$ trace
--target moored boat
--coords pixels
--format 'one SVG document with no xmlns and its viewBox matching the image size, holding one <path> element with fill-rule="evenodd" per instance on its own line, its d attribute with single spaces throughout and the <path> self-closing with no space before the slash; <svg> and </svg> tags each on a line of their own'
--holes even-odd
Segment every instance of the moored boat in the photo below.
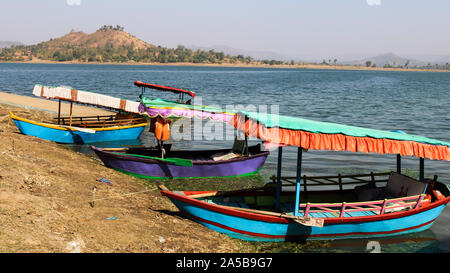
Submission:
<svg viewBox="0 0 450 273">
<path fill-rule="evenodd" d="M 194 178 L 243 176 L 255 174 L 261 169 L 269 153 L 268 151 L 261 151 L 259 144 L 248 148 L 249 154 L 245 155 L 231 149 L 189 151 L 185 150 L 177 151 L 171 151 L 166 148 L 165 158 L 161 158 L 161 153 L 159 149 L 138 148 L 114 149 L 91 147 L 92 151 L 93 150 L 106 166 L 125 173 L 142 178 L 151 179 Z"/>
<path fill-rule="evenodd" d="M 275 189 L 267 186 L 263 189 L 226 192 L 179 192 L 173 192 L 161 186 L 161 193 L 166 196 L 187 216 L 211 229 L 228 235 L 235 238 L 253 241 L 291 241 L 362 238 L 373 238 L 399 235 L 422 231 L 430 228 L 450 200 L 450 192 L 447 186 L 439 182 L 435 182 L 433 189 L 424 194 L 420 194 L 406 197 L 386 199 L 371 201 L 358 201 L 358 196 L 355 190 L 315 191 L 310 190 L 303 194 L 297 217 L 293 213 L 293 207 L 295 196 L 290 192 L 283 192 L 280 196 L 279 209 L 276 209 Z M 306 177 L 313 180 L 317 177 Z M 386 190 L 382 187 L 377 188 L 381 190 Z"/>
<path fill-rule="evenodd" d="M 419 136 L 336 124 L 311 121 L 292 117 L 244 112 L 240 112 L 233 119 L 234 126 L 248 135 L 254 136 L 279 146 L 277 175 L 273 182 L 260 189 L 224 192 L 172 192 L 164 186 L 160 186 L 161 193 L 166 196 L 188 217 L 216 231 L 244 240 L 267 241 L 312 240 L 329 239 L 370 238 L 392 236 L 428 230 L 436 220 L 450 200 L 450 187 L 446 184 L 438 181 L 437 176 L 426 180 L 424 176 L 424 158 L 450 161 L 450 143 Z M 358 152 L 388 154 L 397 154 L 397 172 L 367 174 L 347 176 L 342 175 L 317 177 L 301 176 L 302 154 L 306 150 L 336 150 Z M 282 146 L 298 146 L 297 161 L 297 176 L 289 178 L 281 177 Z M 415 156 L 420 158 L 419 180 L 401 174 L 401 155 Z M 294 191 L 284 190 L 281 181 L 291 181 L 295 187 Z M 335 189 L 311 190 L 312 183 L 318 186 L 335 186 Z"/>
<path fill-rule="evenodd" d="M 52 87 L 36 85 L 33 91 L 34 95 L 50 99 L 58 99 L 59 103 L 58 117 L 47 121 L 35 121 L 19 117 L 10 112 L 10 116 L 18 128 L 23 134 L 61 143 L 72 143 L 79 144 L 110 141 L 116 141 L 137 139 L 143 131 L 148 122 L 145 118 L 139 115 L 138 106 L 137 102 L 130 101 L 85 91 L 77 90 L 66 87 Z M 118 113 L 109 115 L 85 116 L 72 116 L 72 102 L 98 106 L 106 108 L 119 112 Z M 62 117 L 60 113 L 61 105 L 62 100 L 71 102 L 70 112 L 70 116 Z"/>
<path fill-rule="evenodd" d="M 191 99 L 195 97 L 195 93 L 187 90 L 164 86 L 145 83 L 136 81 L 135 85 L 142 88 L 141 100 L 139 111 L 150 118 L 150 128 L 158 142 L 158 146 L 143 148 L 120 148 L 116 149 L 100 148 L 92 146 L 91 148 L 106 166 L 131 175 L 149 179 L 196 178 L 227 177 L 245 176 L 255 174 L 261 169 L 270 151 L 261 151 L 261 145 L 249 146 L 247 140 L 236 140 L 231 149 L 180 151 L 170 150 L 171 144 L 163 144 L 170 138 L 170 126 L 173 121 L 185 118 L 195 118 L 204 119 L 208 118 L 215 121 L 228 123 L 232 121 L 234 115 L 219 108 L 200 105 L 193 105 Z M 177 102 L 159 99 L 148 99 L 143 96 L 144 88 L 149 88 L 172 92 L 179 95 Z M 190 96 L 188 100 L 183 96 Z"/>
<path fill-rule="evenodd" d="M 15 123 L 20 132 L 26 135 L 34 136 L 43 139 L 61 143 L 67 143 L 82 144 L 89 143 L 137 139 L 144 129 L 147 124 L 146 120 L 141 118 L 134 118 L 125 120 L 117 119 L 115 115 L 108 116 L 107 120 L 105 119 L 98 122 L 89 122 L 87 117 L 75 117 L 77 118 L 86 120 L 83 122 L 64 125 L 53 122 L 39 122 L 16 116 L 12 113 L 10 113 L 10 117 Z M 105 121 L 106 126 L 103 126 L 103 121 Z"/>
</svg>

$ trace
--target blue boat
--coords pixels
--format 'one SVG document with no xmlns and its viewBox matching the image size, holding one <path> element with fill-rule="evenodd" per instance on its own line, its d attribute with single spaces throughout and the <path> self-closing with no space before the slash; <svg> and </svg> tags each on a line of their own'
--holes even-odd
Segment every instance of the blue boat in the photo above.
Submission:
<svg viewBox="0 0 450 273">
<path fill-rule="evenodd" d="M 58 110 L 58 116 L 52 120 L 44 122 L 34 121 L 10 113 L 10 117 L 15 123 L 21 133 L 60 143 L 77 144 L 100 142 L 130 140 L 138 138 L 148 123 L 145 117 L 140 116 L 138 108 L 140 103 L 109 96 L 85 91 L 78 90 L 68 87 L 55 87 L 35 85 L 33 92 L 34 95 L 48 99 L 57 99 L 59 103 Z M 118 112 L 110 115 L 82 116 L 72 116 L 72 106 L 75 102 L 109 109 Z M 65 117 L 61 117 L 61 101 L 66 101 L 70 102 L 70 115 Z"/>
<path fill-rule="evenodd" d="M 239 112 L 234 119 L 234 126 L 248 135 L 254 136 L 278 146 L 278 162 L 277 175 L 273 177 L 273 181 L 262 188 L 236 191 L 211 192 L 191 191 L 171 191 L 162 185 L 159 186 L 161 193 L 166 196 L 188 217 L 215 231 L 237 238 L 253 241 L 292 241 L 363 238 L 375 238 L 400 235 L 423 231 L 429 229 L 439 216 L 450 199 L 450 187 L 446 184 L 438 181 L 437 175 L 431 178 L 424 178 L 424 158 L 450 161 L 450 143 L 419 136 L 336 124 L 312 121 L 292 117 L 245 112 Z M 357 152 L 388 154 L 397 154 L 397 172 L 326 176 L 302 176 L 302 153 L 306 150 L 337 150 Z M 281 177 L 283 146 L 298 146 L 297 159 L 297 175 L 293 177 Z M 419 180 L 401 174 L 401 157 L 404 155 L 419 157 Z M 319 190 L 310 190 L 314 188 L 323 188 Z M 291 185 L 292 190 L 284 185 Z"/>
<path fill-rule="evenodd" d="M 15 116 L 12 112 L 10 116 L 15 123 L 20 132 L 26 135 L 34 136 L 43 139 L 61 143 L 69 143 L 80 144 L 100 142 L 128 140 L 133 139 L 137 139 L 143 131 L 147 123 L 145 119 L 137 119 L 133 122 L 127 125 L 118 126 L 119 120 L 116 120 L 114 124 L 109 123 L 114 126 L 84 127 L 73 126 L 38 122 Z"/>
</svg>

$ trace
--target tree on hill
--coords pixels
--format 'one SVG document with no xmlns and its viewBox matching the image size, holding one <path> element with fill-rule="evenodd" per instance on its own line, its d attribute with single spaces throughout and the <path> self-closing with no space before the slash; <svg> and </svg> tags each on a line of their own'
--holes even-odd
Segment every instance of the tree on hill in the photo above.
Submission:
<svg viewBox="0 0 450 273">
<path fill-rule="evenodd" d="M 124 31 L 124 27 L 120 26 L 121 25 L 116 25 L 115 27 L 111 25 L 103 25 L 102 27 L 97 30 L 100 31 L 114 30 L 123 31 Z"/>
<path fill-rule="evenodd" d="M 407 60 L 404 66 L 406 68 L 408 68 L 409 63 L 410 65 L 410 60 Z"/>
</svg>

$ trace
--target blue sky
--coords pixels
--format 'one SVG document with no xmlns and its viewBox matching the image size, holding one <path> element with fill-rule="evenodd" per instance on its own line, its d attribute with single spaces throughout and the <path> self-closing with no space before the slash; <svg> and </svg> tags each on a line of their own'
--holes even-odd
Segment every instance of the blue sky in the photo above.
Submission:
<svg viewBox="0 0 450 273">
<path fill-rule="evenodd" d="M 102 25 L 123 25 L 126 31 L 147 42 L 157 45 L 175 47 L 180 44 L 201 46 L 224 45 L 241 49 L 267 51 L 271 51 L 290 56 L 321 56 L 325 58 L 350 54 L 377 54 L 389 52 L 400 54 L 427 54 L 450 55 L 450 0 L 271 0 L 229 0 L 225 1 L 205 0 L 167 0 L 163 1 L 139 0 L 2 0 L 0 14 L 0 40 L 11 41 L 19 41 L 30 44 L 61 36 L 74 29 L 92 33 Z"/>
</svg>

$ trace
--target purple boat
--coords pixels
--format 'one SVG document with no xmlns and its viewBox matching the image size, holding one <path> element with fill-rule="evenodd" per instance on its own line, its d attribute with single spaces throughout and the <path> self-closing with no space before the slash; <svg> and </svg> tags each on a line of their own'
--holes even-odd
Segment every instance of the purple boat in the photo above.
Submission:
<svg viewBox="0 0 450 273">
<path fill-rule="evenodd" d="M 189 151 L 189 150 L 170 151 L 171 145 L 163 143 L 170 138 L 170 125 L 175 120 L 186 118 L 208 119 L 231 124 L 235 114 L 216 107 L 192 104 L 192 100 L 195 96 L 194 92 L 182 89 L 136 81 L 135 85 L 142 88 L 142 92 L 140 96 L 139 112 L 150 119 L 150 132 L 154 133 L 158 143 L 157 147 L 139 148 L 100 148 L 91 146 L 91 148 L 103 162 L 106 166 L 137 177 L 149 179 L 196 178 L 235 177 L 256 174 L 262 167 L 270 152 L 262 151 L 260 145 L 248 146 L 248 136 L 243 140 L 236 139 L 231 149 Z M 179 95 L 177 102 L 158 99 L 149 99 L 143 96 L 146 88 L 172 92 Z M 184 95 L 191 97 L 185 102 Z"/>
<path fill-rule="evenodd" d="M 106 166 L 133 176 L 149 179 L 195 178 L 232 177 L 245 176 L 255 174 L 262 168 L 270 151 L 261 151 L 261 147 L 259 143 L 258 145 L 248 146 L 248 153 L 242 154 L 236 153 L 231 149 L 211 150 L 189 151 L 185 150 L 179 151 L 170 151 L 170 146 L 165 148 L 166 153 L 164 158 L 161 158 L 161 150 L 156 148 L 102 148 L 91 146 L 91 148 L 103 162 Z"/>
</svg>

